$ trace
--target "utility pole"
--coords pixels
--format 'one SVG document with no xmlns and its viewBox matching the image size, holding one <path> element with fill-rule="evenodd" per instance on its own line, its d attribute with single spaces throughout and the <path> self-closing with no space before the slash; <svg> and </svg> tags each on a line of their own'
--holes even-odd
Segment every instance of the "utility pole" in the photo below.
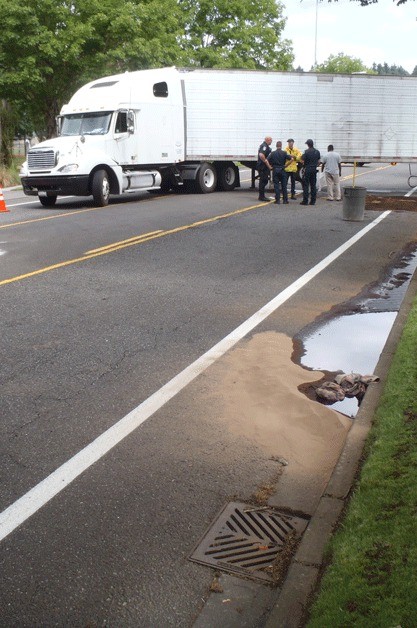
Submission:
<svg viewBox="0 0 417 628">
<path fill-rule="evenodd" d="M 317 42 L 318 22 L 318 4 L 319 0 L 316 0 L 316 6 L 315 25 L 315 40 L 314 59 L 314 69 L 316 69 L 317 65 Z"/>
</svg>

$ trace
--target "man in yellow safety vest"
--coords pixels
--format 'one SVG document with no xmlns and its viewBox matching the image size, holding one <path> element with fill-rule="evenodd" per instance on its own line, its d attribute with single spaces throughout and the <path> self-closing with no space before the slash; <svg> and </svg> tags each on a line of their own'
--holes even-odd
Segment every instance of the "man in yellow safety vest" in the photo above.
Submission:
<svg viewBox="0 0 417 628">
<path fill-rule="evenodd" d="M 294 139 L 287 139 L 287 146 L 284 150 L 293 157 L 293 160 L 288 162 L 285 169 L 291 181 L 291 199 L 295 199 L 295 184 L 296 180 L 300 180 L 298 176 L 298 168 L 302 154 L 298 148 L 294 146 Z"/>
</svg>

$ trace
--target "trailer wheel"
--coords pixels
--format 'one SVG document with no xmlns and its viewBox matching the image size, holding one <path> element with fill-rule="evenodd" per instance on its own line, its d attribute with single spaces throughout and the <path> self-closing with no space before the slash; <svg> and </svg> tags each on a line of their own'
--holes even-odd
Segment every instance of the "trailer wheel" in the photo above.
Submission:
<svg viewBox="0 0 417 628">
<path fill-rule="evenodd" d="M 107 172 L 104 170 L 97 170 L 93 176 L 92 185 L 91 189 L 95 204 L 102 207 L 107 205 L 109 201 L 110 191 L 110 184 Z"/>
<path fill-rule="evenodd" d="M 219 189 L 225 191 L 231 191 L 237 186 L 238 178 L 236 167 L 234 164 L 228 164 L 218 168 L 218 182 L 217 184 Z"/>
<path fill-rule="evenodd" d="M 53 207 L 55 204 L 57 199 L 57 195 L 53 194 L 48 194 L 45 196 L 38 196 L 38 198 L 41 204 L 45 207 Z"/>
<path fill-rule="evenodd" d="M 217 180 L 217 174 L 214 166 L 208 163 L 203 163 L 200 167 L 197 173 L 196 182 L 196 188 L 199 193 L 209 193 L 213 192 L 216 188 Z"/>
</svg>

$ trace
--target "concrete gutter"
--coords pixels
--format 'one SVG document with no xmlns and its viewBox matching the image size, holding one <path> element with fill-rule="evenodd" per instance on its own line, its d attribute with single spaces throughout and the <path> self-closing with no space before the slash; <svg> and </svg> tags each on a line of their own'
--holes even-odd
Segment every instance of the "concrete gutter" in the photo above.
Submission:
<svg viewBox="0 0 417 628">
<path fill-rule="evenodd" d="M 380 379 L 380 383 L 370 385 L 347 437 L 346 442 L 338 462 L 334 469 L 327 486 L 311 519 L 289 569 L 282 588 L 277 591 L 273 607 L 265 624 L 265 628 L 300 628 L 305 625 L 306 615 L 311 601 L 311 597 L 319 584 L 320 572 L 324 557 L 325 548 L 332 536 L 342 512 L 349 499 L 351 489 L 356 479 L 366 439 L 372 425 L 373 417 L 383 391 L 389 369 L 414 299 L 417 293 L 417 272 L 410 283 L 375 370 Z"/>
</svg>

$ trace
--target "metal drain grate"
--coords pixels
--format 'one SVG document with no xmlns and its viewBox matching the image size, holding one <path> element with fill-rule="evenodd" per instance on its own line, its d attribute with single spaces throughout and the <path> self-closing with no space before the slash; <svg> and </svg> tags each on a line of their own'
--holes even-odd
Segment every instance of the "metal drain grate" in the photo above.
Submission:
<svg viewBox="0 0 417 628">
<path fill-rule="evenodd" d="M 255 507 L 245 503 L 231 502 L 223 510 L 190 557 L 192 561 L 211 566 L 221 570 L 231 572 L 264 581 L 274 582 L 272 566 L 281 553 L 298 539 L 306 528 L 308 521 L 304 519 L 287 515 L 266 507 Z"/>
</svg>

